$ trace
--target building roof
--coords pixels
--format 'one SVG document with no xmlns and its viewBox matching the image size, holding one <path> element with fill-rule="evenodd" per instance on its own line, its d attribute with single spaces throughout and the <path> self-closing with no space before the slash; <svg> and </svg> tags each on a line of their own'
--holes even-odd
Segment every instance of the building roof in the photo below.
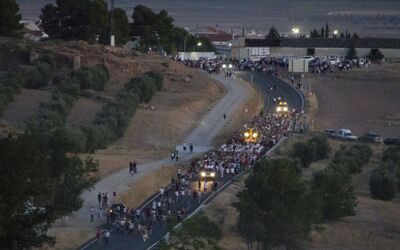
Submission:
<svg viewBox="0 0 400 250">
<path fill-rule="evenodd" d="M 281 42 L 266 40 L 268 39 L 245 39 L 245 47 L 287 47 L 310 48 L 349 48 L 353 42 L 356 48 L 370 48 L 393 49 L 400 49 L 400 39 L 390 38 L 370 38 L 354 39 L 332 38 L 282 38 Z"/>
<path fill-rule="evenodd" d="M 202 37 L 206 37 L 210 39 L 211 41 L 216 42 L 222 42 L 220 41 L 227 42 L 231 40 L 232 40 L 232 34 L 216 29 L 217 28 L 206 26 L 208 27 L 198 27 L 190 31 L 191 34 L 196 35 Z"/>
<path fill-rule="evenodd" d="M 265 39 L 245 39 L 245 47 L 271 47 L 278 46 L 279 48 L 279 41 L 273 41 Z"/>
</svg>

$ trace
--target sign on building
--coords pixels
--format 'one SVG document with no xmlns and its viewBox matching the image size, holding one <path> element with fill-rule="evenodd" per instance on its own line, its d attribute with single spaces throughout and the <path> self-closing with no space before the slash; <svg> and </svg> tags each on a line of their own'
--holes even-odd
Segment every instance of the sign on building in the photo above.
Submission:
<svg viewBox="0 0 400 250">
<path fill-rule="evenodd" d="M 290 59 L 288 62 L 288 71 L 292 73 L 304 73 L 308 72 L 309 66 L 309 60 L 303 59 Z"/>
<path fill-rule="evenodd" d="M 270 55 L 270 48 L 268 47 L 247 47 L 245 48 L 240 48 L 238 58 L 241 59 L 258 60 L 267 56 Z"/>
</svg>

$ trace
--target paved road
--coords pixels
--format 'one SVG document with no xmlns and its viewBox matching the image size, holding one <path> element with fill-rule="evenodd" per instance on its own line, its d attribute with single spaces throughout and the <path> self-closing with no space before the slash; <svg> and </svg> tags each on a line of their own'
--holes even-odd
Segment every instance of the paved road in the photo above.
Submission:
<svg viewBox="0 0 400 250">
<path fill-rule="evenodd" d="M 286 83 L 279 79 L 272 77 L 253 73 L 253 83 L 265 94 L 266 111 L 272 110 L 275 106 L 268 101 L 275 97 L 280 96 L 286 99 L 290 106 L 300 110 L 303 104 L 302 98 L 296 90 Z M 154 223 L 152 236 L 145 243 L 140 236 L 131 234 L 117 233 L 113 233 L 110 241 L 110 245 L 106 246 L 103 242 L 96 242 L 87 247 L 86 250 L 105 249 L 119 250 L 132 249 L 146 249 L 166 234 L 167 230 L 165 226 L 158 223 Z M 231 96 L 235 99 L 228 101 L 228 106 L 234 109 L 227 109 L 226 102 L 222 105 L 219 103 L 215 106 L 216 110 L 213 110 L 204 117 L 197 128 L 192 132 L 203 136 L 199 138 L 193 137 L 193 133 L 187 142 L 193 141 L 198 145 L 210 145 L 212 139 L 223 125 L 222 123 L 211 124 L 206 122 L 221 119 L 221 115 L 220 110 L 226 109 L 225 112 L 229 117 L 243 100 L 237 91 L 236 94 Z M 210 188 L 213 182 L 209 182 L 209 188 L 208 192 L 203 192 L 200 201 L 191 199 L 191 197 L 179 198 L 178 202 L 174 204 L 175 209 L 181 207 L 190 207 L 190 212 L 195 210 L 200 204 L 200 202 L 211 196 Z M 219 81 L 232 84 L 227 86 L 229 92 L 235 92 L 233 83 L 237 81 L 230 79 L 213 76 Z M 161 196 L 158 195 L 140 208 L 151 207 L 153 201 L 159 201 Z M 225 176 L 225 178 L 217 181 L 219 188 L 233 177 L 229 176 Z M 246 72 L 241 72 L 239 77 L 249 81 L 252 73 Z M 266 93 L 268 86 L 274 84 L 278 88 L 272 93 Z M 190 185 L 197 190 L 197 181 L 193 181 Z M 174 192 L 169 192 L 169 196 L 175 199 Z M 205 129 L 210 134 L 203 133 Z"/>
<path fill-rule="evenodd" d="M 239 81 L 222 76 L 210 75 L 213 78 L 223 84 L 227 90 L 227 94 L 215 104 L 197 125 L 197 127 L 185 138 L 184 142 L 193 143 L 194 147 L 194 153 L 201 153 L 207 151 L 212 147 L 211 142 L 224 125 L 223 114 L 225 112 L 229 118 L 230 116 L 249 95 L 248 89 Z M 82 208 L 70 216 L 69 223 L 70 227 L 85 228 L 92 228 L 94 232 L 96 228 L 105 222 L 98 222 L 90 223 L 90 210 L 91 206 L 98 207 L 97 196 L 98 192 L 107 192 L 111 195 L 113 191 L 121 193 L 129 188 L 129 185 L 146 174 L 163 166 L 171 163 L 170 157 L 161 160 L 138 166 L 138 173 L 133 176 L 128 174 L 128 166 L 120 171 L 104 178 L 95 184 L 94 188 L 89 191 L 84 191 L 81 196 L 84 202 Z M 195 154 L 181 154 L 180 160 L 188 160 Z"/>
<path fill-rule="evenodd" d="M 255 72 L 239 71 L 236 74 L 237 78 L 242 78 L 247 81 L 252 81 L 255 86 L 261 90 L 265 95 L 265 110 L 273 112 L 274 108 L 273 98 L 282 97 L 286 101 L 287 101 L 290 108 L 294 108 L 300 112 L 304 107 L 304 97 L 297 90 L 287 83 L 280 79 L 276 77 L 270 75 L 257 73 Z M 268 92 L 267 89 L 274 85 L 275 84 L 276 88 L 273 92 Z"/>
<path fill-rule="evenodd" d="M 141 235 L 133 233 L 113 232 L 110 239 L 109 245 L 106 245 L 104 240 L 97 241 L 87 247 L 85 250 L 101 250 L 105 249 L 112 250 L 143 250 L 147 249 L 162 238 L 168 231 L 165 224 L 157 222 L 153 222 L 152 233 L 151 237 L 145 242 L 143 240 Z M 189 208 L 188 213 L 189 214 L 200 206 L 203 201 L 213 194 L 211 188 L 213 184 L 213 181 L 208 181 L 208 188 L 207 192 L 204 192 L 204 183 L 202 180 L 201 185 L 201 199 L 195 199 L 191 196 L 178 196 L 177 201 L 174 193 L 175 189 L 171 188 L 166 197 L 170 197 L 174 202 L 172 209 L 174 211 L 180 208 Z M 225 175 L 223 179 L 216 180 L 218 183 L 218 187 L 220 187 L 234 177 L 233 175 Z M 158 195 L 148 203 L 141 207 L 142 211 L 147 207 L 151 209 L 153 200 L 157 202 L 161 200 L 161 196 Z M 197 178 L 190 183 L 190 190 L 198 189 Z M 150 220 L 146 220 L 147 224 Z"/>
</svg>

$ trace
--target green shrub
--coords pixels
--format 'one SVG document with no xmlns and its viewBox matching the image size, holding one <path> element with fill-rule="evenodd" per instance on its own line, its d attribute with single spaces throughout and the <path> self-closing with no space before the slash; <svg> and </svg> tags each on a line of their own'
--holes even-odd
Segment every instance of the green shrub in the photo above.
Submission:
<svg viewBox="0 0 400 250">
<path fill-rule="evenodd" d="M 315 136 L 307 141 L 307 144 L 311 147 L 312 147 L 315 152 L 315 155 L 314 160 L 319 160 L 326 159 L 328 156 L 331 150 L 330 146 L 326 137 L 324 136 Z"/>
<path fill-rule="evenodd" d="M 157 91 L 161 91 L 163 87 L 164 83 L 164 79 L 162 74 L 159 72 L 153 71 L 151 71 L 144 74 L 147 75 L 153 79 L 155 83 L 157 90 Z"/>
<path fill-rule="evenodd" d="M 355 214 L 356 198 L 354 194 L 350 176 L 345 166 L 337 165 L 333 165 L 324 170 L 314 173 L 313 190 L 317 195 L 319 197 L 322 215 L 325 220 L 335 219 L 341 217 L 350 216 Z"/>
<path fill-rule="evenodd" d="M 86 141 L 85 152 L 93 153 L 97 149 L 105 149 L 109 143 L 111 143 L 112 139 L 111 141 L 112 135 L 111 136 L 110 131 L 107 127 L 98 125 L 89 125 L 91 126 L 86 126 L 81 128 L 83 133 L 85 133 Z"/>
<path fill-rule="evenodd" d="M 367 57 L 368 57 L 369 60 L 374 61 L 378 61 L 384 59 L 384 56 L 380 50 L 375 48 L 376 49 L 371 49 L 370 52 Z"/>
<path fill-rule="evenodd" d="M 48 85 L 48 83 L 51 79 L 53 73 L 53 69 L 51 65 L 47 63 L 43 62 L 41 63 L 36 63 L 35 65 L 22 67 L 23 73 L 26 77 L 25 82 L 25 87 L 28 88 L 33 89 L 37 89 Z"/>
<path fill-rule="evenodd" d="M 201 212 L 184 222 L 182 226 L 182 230 L 189 235 L 193 237 L 198 237 L 211 238 L 217 240 L 221 238 L 222 234 L 221 230 L 218 225 L 210 220 L 204 213 Z"/>
<path fill-rule="evenodd" d="M 350 174 L 360 173 L 361 171 L 363 166 L 369 162 L 372 156 L 372 152 L 371 148 L 367 145 L 355 145 L 349 148 L 343 147 L 342 147 L 337 151 L 336 152 L 332 161 L 333 164 L 338 164 L 346 166 Z"/>
<path fill-rule="evenodd" d="M 400 165 L 400 146 L 389 146 L 383 153 L 382 160 L 386 162 L 392 162 L 397 165 Z"/>
<path fill-rule="evenodd" d="M 314 161 L 316 153 L 315 150 L 317 150 L 313 147 L 310 147 L 307 143 L 299 142 L 298 142 L 294 144 L 292 148 L 291 155 L 293 158 L 297 158 L 299 159 L 301 163 L 303 168 L 306 168 Z"/>
<path fill-rule="evenodd" d="M 108 70 L 104 65 L 99 64 L 93 67 L 85 67 L 75 72 L 74 73 L 73 75 L 76 79 L 80 86 L 82 90 L 84 89 L 103 90 L 105 85 L 109 79 L 110 77 Z"/>
<path fill-rule="evenodd" d="M 50 131 L 50 135 L 49 136 L 50 138 L 49 143 L 50 147 L 53 145 L 57 145 L 61 147 L 67 152 L 72 152 L 76 153 L 80 152 L 84 152 L 86 145 L 86 134 L 79 129 L 70 128 L 63 126 L 59 126 Z"/>
<path fill-rule="evenodd" d="M 130 80 L 126 86 L 126 89 L 131 92 L 136 93 L 138 94 L 140 102 L 143 103 L 148 103 L 156 92 L 157 90 L 156 84 L 154 79 L 146 75 L 141 76 L 133 78 L 134 79 Z"/>
<path fill-rule="evenodd" d="M 398 181 L 395 175 L 393 165 L 388 164 L 386 163 L 374 169 L 371 174 L 369 179 L 369 183 L 370 193 L 373 199 L 387 200 L 391 200 L 395 197 L 397 185 Z"/>
</svg>

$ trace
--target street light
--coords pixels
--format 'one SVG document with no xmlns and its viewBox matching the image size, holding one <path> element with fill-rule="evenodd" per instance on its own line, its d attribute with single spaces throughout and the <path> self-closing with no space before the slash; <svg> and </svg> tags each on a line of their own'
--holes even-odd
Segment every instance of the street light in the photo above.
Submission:
<svg viewBox="0 0 400 250">
<path fill-rule="evenodd" d="M 198 47 L 202 46 L 202 44 L 203 43 L 199 42 L 197 44 Z"/>
<path fill-rule="evenodd" d="M 295 34 L 299 34 L 300 31 L 299 28 L 294 27 L 293 29 L 292 27 L 292 32 Z"/>
</svg>

